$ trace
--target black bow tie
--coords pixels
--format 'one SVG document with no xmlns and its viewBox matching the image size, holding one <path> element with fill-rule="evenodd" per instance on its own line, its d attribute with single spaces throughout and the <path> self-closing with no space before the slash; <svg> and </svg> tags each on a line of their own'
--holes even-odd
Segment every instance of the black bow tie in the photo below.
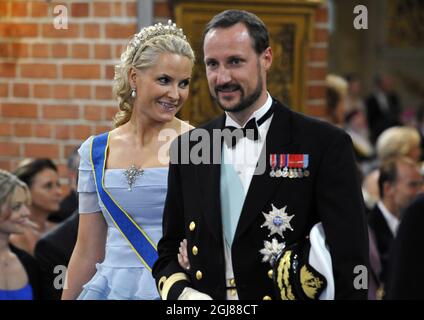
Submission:
<svg viewBox="0 0 424 320">
<path fill-rule="evenodd" d="M 232 126 L 225 126 L 223 130 L 228 129 L 227 132 L 223 132 L 223 137 L 225 142 L 229 147 L 234 148 L 235 146 L 241 138 L 246 137 L 251 140 L 256 141 L 259 137 L 258 127 L 262 125 L 273 113 L 274 109 L 274 105 L 271 105 L 268 111 L 256 122 L 256 118 L 253 118 L 248 121 L 243 128 L 239 128 Z"/>
</svg>

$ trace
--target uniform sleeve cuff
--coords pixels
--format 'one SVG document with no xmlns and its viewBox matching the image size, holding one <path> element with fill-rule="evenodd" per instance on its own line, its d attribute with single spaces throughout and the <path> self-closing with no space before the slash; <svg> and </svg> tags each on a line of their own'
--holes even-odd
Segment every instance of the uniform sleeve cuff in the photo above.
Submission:
<svg viewBox="0 0 424 320">
<path fill-rule="evenodd" d="M 174 273 L 168 278 L 163 277 L 163 282 L 161 279 L 159 286 L 159 292 L 161 296 L 162 300 L 176 300 L 181 293 L 185 287 L 189 286 L 190 284 L 188 276 L 184 273 L 180 272 L 181 273 Z M 162 287 L 161 281 L 164 285 Z"/>
</svg>

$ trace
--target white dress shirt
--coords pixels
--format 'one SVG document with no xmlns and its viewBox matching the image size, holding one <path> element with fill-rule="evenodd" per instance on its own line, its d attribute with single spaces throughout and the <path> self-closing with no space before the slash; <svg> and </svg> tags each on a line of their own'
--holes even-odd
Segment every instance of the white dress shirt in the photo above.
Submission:
<svg viewBox="0 0 424 320">
<path fill-rule="evenodd" d="M 390 112 L 389 105 L 388 101 L 387 96 L 384 92 L 380 91 L 379 91 L 375 93 L 375 96 L 379 104 L 380 110 L 384 113 L 386 114 Z"/>
<path fill-rule="evenodd" d="M 256 141 L 244 137 L 239 140 L 234 148 L 229 147 L 223 142 L 223 159 L 224 163 L 231 163 L 236 171 L 244 189 L 245 194 L 246 196 L 260 155 L 265 142 L 267 133 L 273 116 L 271 116 L 258 127 L 259 137 Z M 230 282 L 234 277 L 231 254 L 231 249 L 228 245 L 223 234 L 224 251 L 226 266 L 226 283 L 227 287 L 231 286 Z M 255 117 L 257 121 L 268 111 L 272 104 L 272 99 L 268 92 L 268 97 L 264 105 L 253 113 L 246 122 Z M 237 128 L 243 128 L 239 124 L 232 119 L 226 111 L 226 119 L 225 126 L 233 126 Z M 238 300 L 238 295 L 236 290 L 227 290 L 227 300 Z M 237 288 L 237 283 L 235 285 Z"/>
<path fill-rule="evenodd" d="M 390 213 L 381 200 L 377 204 L 378 207 L 382 213 L 385 220 L 394 237 L 395 237 L 400 223 L 400 221 L 397 217 Z"/>
<path fill-rule="evenodd" d="M 223 159 L 224 163 L 231 163 L 233 166 L 239 177 L 244 189 L 245 195 L 247 194 L 260 154 L 261 153 L 272 118 L 272 115 L 258 127 L 259 136 L 259 140 L 251 140 L 246 137 L 240 139 L 234 148 L 229 147 L 224 142 L 223 147 Z M 268 97 L 264 105 L 253 113 L 246 122 L 255 117 L 257 121 L 268 111 L 272 104 L 272 99 L 268 92 Z M 237 128 L 243 128 L 239 124 L 232 119 L 226 111 L 226 119 L 225 126 L 233 126 Z"/>
</svg>

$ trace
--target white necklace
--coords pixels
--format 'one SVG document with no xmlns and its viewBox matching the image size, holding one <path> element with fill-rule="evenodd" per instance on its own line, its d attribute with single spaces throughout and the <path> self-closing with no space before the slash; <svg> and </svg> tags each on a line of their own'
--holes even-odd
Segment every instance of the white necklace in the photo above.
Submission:
<svg viewBox="0 0 424 320">
<path fill-rule="evenodd" d="M 124 171 L 124 174 L 126 178 L 128 186 L 128 190 L 130 191 L 132 190 L 132 186 L 134 183 L 137 177 L 142 175 L 144 172 L 145 171 L 141 168 L 137 168 L 134 164 Z"/>
</svg>

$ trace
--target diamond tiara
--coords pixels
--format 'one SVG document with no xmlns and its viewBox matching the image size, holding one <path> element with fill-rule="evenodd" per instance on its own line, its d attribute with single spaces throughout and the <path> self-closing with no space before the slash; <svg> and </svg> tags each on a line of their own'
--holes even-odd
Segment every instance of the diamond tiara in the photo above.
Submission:
<svg viewBox="0 0 424 320">
<path fill-rule="evenodd" d="M 166 35 L 173 35 L 179 37 L 184 40 L 188 40 L 187 39 L 183 32 L 182 28 L 177 28 L 176 24 L 169 20 L 168 21 L 167 25 L 163 25 L 162 23 L 158 23 L 152 26 L 147 27 L 142 29 L 139 33 L 135 35 L 133 43 L 135 47 L 139 47 L 142 43 L 143 44 L 156 37 Z"/>
</svg>

